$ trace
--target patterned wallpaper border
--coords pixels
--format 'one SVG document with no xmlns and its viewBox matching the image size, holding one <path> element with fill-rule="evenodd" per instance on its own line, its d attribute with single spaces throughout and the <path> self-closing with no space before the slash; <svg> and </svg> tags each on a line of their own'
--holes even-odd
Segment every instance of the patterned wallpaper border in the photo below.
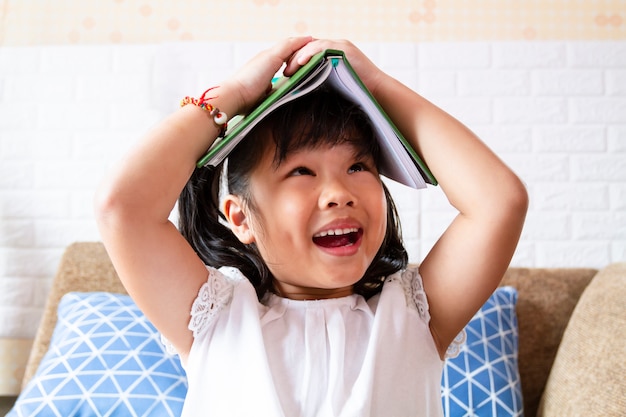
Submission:
<svg viewBox="0 0 626 417">
<path fill-rule="evenodd" d="M 0 45 L 91 44 L 114 43 L 149 43 L 187 40 L 210 41 L 273 41 L 286 36 L 309 34 L 320 37 L 347 38 L 358 41 L 408 42 L 427 41 L 532 40 L 607 40 L 626 39 L 626 0 L 386 0 L 318 0 L 314 2 L 295 0 L 187 0 L 179 2 L 164 0 L 0 0 Z"/>
</svg>

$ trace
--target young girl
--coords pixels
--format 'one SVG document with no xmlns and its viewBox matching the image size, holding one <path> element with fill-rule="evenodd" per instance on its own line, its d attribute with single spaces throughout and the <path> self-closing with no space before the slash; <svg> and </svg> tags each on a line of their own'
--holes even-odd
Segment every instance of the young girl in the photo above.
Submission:
<svg viewBox="0 0 626 417">
<path fill-rule="evenodd" d="M 183 415 L 250 416 L 441 416 L 440 382 L 443 359 L 450 344 L 498 285 L 516 247 L 527 208 L 527 194 L 519 179 L 462 124 L 377 68 L 352 43 L 299 37 L 287 39 L 260 53 L 232 77 L 211 91 L 210 105 L 227 115 L 245 114 L 267 94 L 271 78 L 284 65 L 284 75 L 291 75 L 319 51 L 330 48 L 343 50 L 360 77 L 438 179 L 441 188 L 459 213 L 417 269 L 408 267 L 393 203 L 379 176 L 379 148 L 361 111 L 330 92 L 320 91 L 277 110 L 230 154 L 226 166 L 194 170 L 196 163 L 223 128 L 207 108 L 185 105 L 152 130 L 99 188 L 97 203 L 98 222 L 107 250 L 128 292 L 180 356 L 190 383 Z M 180 232 L 167 218 L 180 196 Z"/>
</svg>

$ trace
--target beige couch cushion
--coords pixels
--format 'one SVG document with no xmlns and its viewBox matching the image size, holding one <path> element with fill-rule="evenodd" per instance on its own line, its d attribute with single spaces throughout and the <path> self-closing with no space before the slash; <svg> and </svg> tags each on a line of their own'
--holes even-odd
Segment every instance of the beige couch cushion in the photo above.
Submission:
<svg viewBox="0 0 626 417">
<path fill-rule="evenodd" d="M 519 332 L 519 370 L 522 384 L 525 416 L 535 417 L 542 393 L 564 331 L 570 316 L 581 294 L 597 272 L 595 269 L 581 268 L 509 268 L 501 284 L 514 286 L 519 294 L 517 309 Z"/>
<path fill-rule="evenodd" d="M 626 415 L 626 350 L 623 345 L 626 338 L 626 264 L 613 264 L 601 271 L 592 281 L 583 293 L 574 311 L 564 334 L 543 396 L 539 415 L 546 417 L 553 416 L 601 416 L 605 417 Z"/>
</svg>

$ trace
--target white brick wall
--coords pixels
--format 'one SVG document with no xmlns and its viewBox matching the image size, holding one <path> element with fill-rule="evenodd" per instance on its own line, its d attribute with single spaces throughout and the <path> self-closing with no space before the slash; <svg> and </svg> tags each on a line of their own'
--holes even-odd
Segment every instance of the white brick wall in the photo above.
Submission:
<svg viewBox="0 0 626 417">
<path fill-rule="evenodd" d="M 99 239 L 91 208 L 92 193 L 105 171 L 138 137 L 168 111 L 173 110 L 182 96 L 199 94 L 203 87 L 218 83 L 264 44 L 191 43 L 159 45 L 0 47 L 0 337 L 33 337 L 51 281 L 64 247 L 74 241 Z M 366 44 L 360 45 L 380 66 L 469 125 L 525 180 L 531 195 L 531 207 L 523 237 L 512 264 L 520 266 L 577 266 L 602 267 L 608 263 L 626 260 L 626 42 L 460 42 L 416 44 Z M 391 183 L 400 210 L 407 247 L 416 261 L 425 254 L 454 215 L 438 187 L 418 192 Z"/>
</svg>

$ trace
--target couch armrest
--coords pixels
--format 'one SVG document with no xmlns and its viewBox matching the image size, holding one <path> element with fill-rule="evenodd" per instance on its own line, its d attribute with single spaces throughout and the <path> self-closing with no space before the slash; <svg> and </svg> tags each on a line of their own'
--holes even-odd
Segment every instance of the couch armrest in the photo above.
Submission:
<svg viewBox="0 0 626 417">
<path fill-rule="evenodd" d="M 584 291 L 572 315 L 564 334 L 545 389 L 538 415 L 545 417 L 568 416 L 598 416 L 606 417 L 626 415 L 626 350 L 623 345 L 626 335 L 626 263 L 617 263 L 608 266 L 597 274 Z"/>
<path fill-rule="evenodd" d="M 119 293 L 126 293 L 116 273 L 102 244 L 98 242 L 79 242 L 71 245 L 66 249 L 62 257 L 49 294 L 38 330 L 35 337 L 22 382 L 23 389 L 36 371 L 43 355 L 47 352 L 52 334 L 57 321 L 57 307 L 62 296 L 68 292 L 75 291 L 87 292 L 94 291 L 103 291 Z"/>
</svg>

